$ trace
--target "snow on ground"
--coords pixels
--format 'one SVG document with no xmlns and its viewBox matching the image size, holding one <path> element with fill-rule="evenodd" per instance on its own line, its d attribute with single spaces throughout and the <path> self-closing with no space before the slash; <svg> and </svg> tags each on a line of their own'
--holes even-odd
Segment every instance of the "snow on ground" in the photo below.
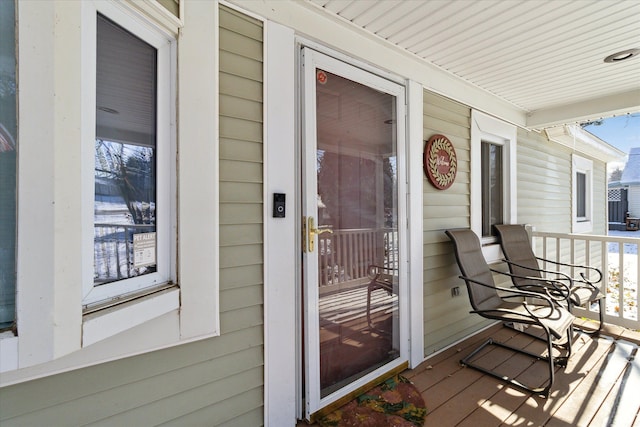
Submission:
<svg viewBox="0 0 640 427">
<path fill-rule="evenodd" d="M 638 242 L 623 245 L 624 262 L 623 269 L 624 276 L 623 283 L 624 300 L 623 307 L 623 317 L 626 318 L 637 320 L 638 288 L 638 252 L 640 244 L 640 231 L 622 231 L 610 230 L 608 235 L 614 237 L 627 237 L 636 238 Z M 609 278 L 609 285 L 607 289 L 607 313 L 617 315 L 620 309 L 619 305 L 619 245 L 615 243 L 608 244 Z"/>
</svg>

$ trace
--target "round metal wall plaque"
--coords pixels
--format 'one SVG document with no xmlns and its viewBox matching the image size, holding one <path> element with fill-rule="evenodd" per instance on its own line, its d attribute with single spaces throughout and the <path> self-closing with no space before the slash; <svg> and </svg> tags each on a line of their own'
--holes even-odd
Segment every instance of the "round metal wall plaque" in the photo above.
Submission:
<svg viewBox="0 0 640 427">
<path fill-rule="evenodd" d="M 447 137 L 438 134 L 430 137 L 425 146 L 423 161 L 423 166 L 426 174 L 430 182 L 437 188 L 443 190 L 449 188 L 453 183 L 455 179 L 457 171 L 457 159 L 455 150 L 452 144 Z"/>
</svg>

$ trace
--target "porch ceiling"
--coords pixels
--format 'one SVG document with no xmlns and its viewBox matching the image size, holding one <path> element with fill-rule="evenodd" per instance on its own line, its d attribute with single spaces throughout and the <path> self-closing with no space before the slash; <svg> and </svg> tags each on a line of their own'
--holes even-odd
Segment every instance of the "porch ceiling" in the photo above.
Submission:
<svg viewBox="0 0 640 427">
<path fill-rule="evenodd" d="M 626 61 L 605 64 L 604 58 L 614 53 L 633 48 L 640 49 L 640 3 L 636 0 L 510 0 L 455 1 L 447 0 L 304 0 L 320 12 L 326 12 L 394 45 L 458 77 L 503 99 L 527 113 L 527 126 L 539 129 L 553 125 L 640 111 L 640 55 Z"/>
</svg>

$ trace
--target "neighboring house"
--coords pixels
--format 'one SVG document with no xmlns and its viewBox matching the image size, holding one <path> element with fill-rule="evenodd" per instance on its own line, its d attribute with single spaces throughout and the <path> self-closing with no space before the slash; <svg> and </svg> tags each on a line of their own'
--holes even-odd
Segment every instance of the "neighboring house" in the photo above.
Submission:
<svg viewBox="0 0 640 427">
<path fill-rule="evenodd" d="M 2 301 L 4 331 L 0 333 L 0 421 L 1 425 L 183 425 L 290 426 L 381 377 L 413 366 L 491 324 L 469 314 L 468 301 L 451 290 L 462 285 L 445 229 L 471 228 L 482 236 L 487 261 L 498 262 L 501 256 L 491 226 L 496 223 L 529 223 L 539 231 L 607 234 L 606 163 L 624 154 L 568 122 L 611 112 L 556 105 L 537 112 L 516 105 L 402 50 L 308 1 L 51 1 L 1 0 L 4 29 L 17 17 L 17 41 L 3 31 L 3 57 L 17 58 L 19 88 L 7 102 L 8 129 L 18 135 L 15 145 L 3 144 L 2 161 L 11 162 L 19 184 L 2 187 L 2 231 L 15 238 L 2 247 Z M 425 142 L 436 134 L 450 140 L 432 159 L 447 178 L 454 163 L 457 173 L 447 190 L 436 189 L 424 175 Z M 387 278 L 386 287 L 367 288 L 375 274 Z"/>
<path fill-rule="evenodd" d="M 626 220 L 629 214 L 628 203 L 628 188 L 620 183 L 620 181 L 611 181 L 608 185 L 608 194 L 607 198 L 608 202 L 608 210 L 609 230 L 626 230 Z"/>
<path fill-rule="evenodd" d="M 640 218 L 640 147 L 632 148 L 631 149 L 620 180 L 620 185 L 627 188 L 628 206 L 629 216 L 636 218 Z"/>
</svg>

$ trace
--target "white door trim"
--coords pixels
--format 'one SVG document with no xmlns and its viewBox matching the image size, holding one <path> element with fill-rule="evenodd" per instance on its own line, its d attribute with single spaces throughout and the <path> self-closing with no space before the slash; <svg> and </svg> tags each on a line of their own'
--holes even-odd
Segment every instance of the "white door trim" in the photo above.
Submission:
<svg viewBox="0 0 640 427">
<path fill-rule="evenodd" d="M 299 258 L 298 239 L 296 235 L 298 213 L 296 197 L 298 193 L 297 178 L 297 158 L 295 130 L 296 120 L 295 76 L 296 66 L 294 33 L 291 29 L 266 20 L 264 34 L 265 65 L 264 70 L 264 178 L 264 344 L 265 351 L 264 396 L 265 426 L 294 426 L 299 412 L 296 402 L 298 379 L 296 329 L 297 319 L 296 311 L 297 301 L 296 287 L 298 282 Z M 284 193 L 286 197 L 285 218 L 272 218 L 273 193 Z"/>
<path fill-rule="evenodd" d="M 297 340 L 299 317 L 297 312 L 298 298 L 300 237 L 296 235 L 300 219 L 299 202 L 295 197 L 299 191 L 298 149 L 296 139 L 297 107 L 295 82 L 297 81 L 297 48 L 305 41 L 297 40 L 293 29 L 266 20 L 264 35 L 265 64 L 264 89 L 265 104 L 264 123 L 264 260 L 264 321 L 265 339 L 264 414 L 265 426 L 294 426 L 298 417 L 302 416 L 300 374 L 302 370 L 298 356 L 300 346 Z M 423 134 L 423 87 L 418 83 L 411 81 L 407 82 L 408 118 L 407 170 L 408 192 L 407 205 L 408 247 L 407 256 L 409 260 L 407 296 L 409 300 L 410 366 L 415 367 L 424 360 L 423 309 L 423 249 L 422 226 L 423 175 L 422 168 Z M 283 218 L 271 218 L 274 191 L 287 194 L 287 216 Z M 332 50 L 314 45 L 313 47 L 326 53 Z"/>
</svg>

